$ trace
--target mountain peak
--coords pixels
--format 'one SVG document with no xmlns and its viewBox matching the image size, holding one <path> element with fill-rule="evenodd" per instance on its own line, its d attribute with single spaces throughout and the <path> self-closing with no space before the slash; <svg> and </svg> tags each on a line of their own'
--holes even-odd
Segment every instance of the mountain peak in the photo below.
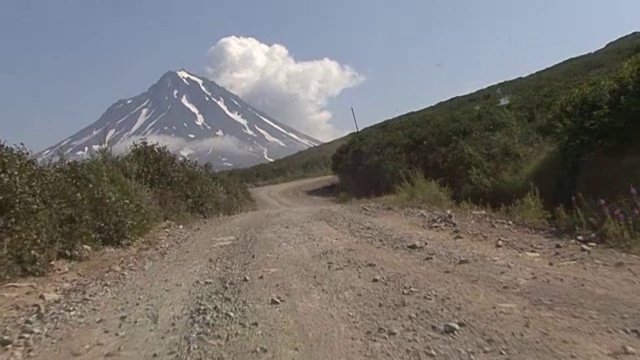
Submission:
<svg viewBox="0 0 640 360">
<path fill-rule="evenodd" d="M 39 158 L 47 158 L 61 153 L 70 158 L 83 158 L 104 145 L 110 146 L 116 151 L 124 151 L 134 142 L 142 139 L 167 145 L 171 151 L 181 156 L 203 162 L 211 162 L 216 169 L 247 166 L 276 159 L 319 144 L 320 142 L 281 123 L 245 102 L 240 98 L 212 81 L 181 68 L 176 71 L 168 71 L 144 93 L 115 103 L 93 124 L 39 154 Z"/>
</svg>

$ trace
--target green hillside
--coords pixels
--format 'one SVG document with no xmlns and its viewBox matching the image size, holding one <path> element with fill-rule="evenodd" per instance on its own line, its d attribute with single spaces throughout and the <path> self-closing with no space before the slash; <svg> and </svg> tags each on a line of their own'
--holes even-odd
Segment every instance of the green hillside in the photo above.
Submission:
<svg viewBox="0 0 640 360">
<path fill-rule="evenodd" d="M 257 186 L 289 181 L 304 178 L 326 175 L 331 174 L 331 158 L 338 147 L 347 142 L 350 136 L 348 136 L 323 144 L 270 163 L 261 164 L 248 168 L 230 170 L 225 172 L 226 175 L 252 185 Z"/>
<path fill-rule="evenodd" d="M 610 195 L 628 188 L 630 183 L 640 178 L 638 171 L 637 146 L 639 111 L 637 106 L 639 77 L 640 33 L 633 33 L 609 44 L 601 50 L 568 60 L 552 67 L 525 77 L 503 82 L 473 93 L 448 100 L 431 107 L 389 120 L 366 129 L 339 148 L 333 158 L 333 170 L 340 178 L 345 190 L 359 196 L 380 195 L 391 191 L 402 182 L 407 173 L 415 170 L 449 187 L 453 192 L 454 199 L 498 206 L 512 202 L 528 192 L 532 183 L 538 187 L 547 204 L 551 206 L 568 201 L 574 193 L 581 192 L 599 196 Z"/>
<path fill-rule="evenodd" d="M 470 94 L 453 98 L 430 107 L 391 119 L 365 129 L 357 136 L 351 135 L 274 162 L 229 172 L 233 176 L 252 184 L 266 184 L 331 173 L 332 156 L 341 145 L 345 145 L 333 160 L 333 168 L 341 178 L 346 189 L 357 195 L 374 195 L 389 192 L 398 182 L 407 168 L 421 169 L 430 177 L 442 180 L 454 188 L 457 199 L 467 198 L 494 203 L 510 201 L 525 190 L 527 181 L 537 174 L 536 181 L 541 182 L 546 198 L 558 198 L 555 182 L 539 174 L 544 164 L 547 168 L 560 165 L 551 161 L 548 154 L 555 150 L 563 131 L 552 118 L 560 103 L 582 86 L 609 78 L 627 61 L 640 52 L 640 33 L 634 33 L 607 44 L 603 49 L 573 58 L 531 75 L 500 83 Z M 474 161 L 483 162 L 484 166 L 472 166 Z M 508 101 L 507 105 L 499 106 L 501 101 Z"/>
</svg>

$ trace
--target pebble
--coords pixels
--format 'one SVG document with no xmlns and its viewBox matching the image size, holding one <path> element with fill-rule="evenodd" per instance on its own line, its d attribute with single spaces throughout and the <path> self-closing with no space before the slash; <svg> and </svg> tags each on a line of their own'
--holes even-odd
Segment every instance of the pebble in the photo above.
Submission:
<svg viewBox="0 0 640 360">
<path fill-rule="evenodd" d="M 402 292 L 403 295 L 410 295 L 418 291 L 416 288 L 411 287 L 409 288 L 403 289 Z"/>
<path fill-rule="evenodd" d="M 0 338 L 0 347 L 5 347 L 9 346 L 13 344 L 13 340 L 9 337 L 7 336 L 3 336 L 1 337 Z"/>
<path fill-rule="evenodd" d="M 504 245 L 504 241 L 500 239 L 496 242 L 496 247 L 498 248 L 502 248 Z"/>
<path fill-rule="evenodd" d="M 443 331 L 447 334 L 452 334 L 457 332 L 460 330 L 460 326 L 456 323 L 452 322 L 448 323 L 445 323 L 443 327 Z"/>
<path fill-rule="evenodd" d="M 427 350 L 426 349 L 425 354 L 429 357 L 433 358 L 437 357 L 437 354 L 433 348 L 431 348 Z"/>
<path fill-rule="evenodd" d="M 583 244 L 583 245 L 580 246 L 581 251 L 584 252 L 590 253 L 591 252 L 591 248 L 588 246 Z"/>
<path fill-rule="evenodd" d="M 273 305 L 278 305 L 282 303 L 282 300 L 276 297 L 272 297 L 270 300 L 270 303 Z"/>
<path fill-rule="evenodd" d="M 629 355 L 633 355 L 637 354 L 636 350 L 630 346 L 626 345 L 622 347 L 624 354 Z"/>
<path fill-rule="evenodd" d="M 372 280 L 372 282 L 376 283 L 381 281 L 381 280 L 380 276 L 374 276 Z"/>
<path fill-rule="evenodd" d="M 415 242 L 408 245 L 407 244 L 407 248 L 412 249 L 419 249 L 424 247 L 425 246 L 421 243 L 419 242 Z"/>
<path fill-rule="evenodd" d="M 458 264 L 462 265 L 465 264 L 469 264 L 470 262 L 470 260 L 466 258 L 460 258 L 458 262 Z"/>
<path fill-rule="evenodd" d="M 245 282 L 247 282 L 251 279 L 247 276 L 244 276 L 243 281 Z"/>
<path fill-rule="evenodd" d="M 264 346 L 257 346 L 255 350 L 256 353 L 267 353 L 268 349 Z"/>
<path fill-rule="evenodd" d="M 57 294 L 53 293 L 44 293 L 40 295 L 40 297 L 41 299 L 47 302 L 59 301 L 61 298 L 61 296 Z"/>
</svg>

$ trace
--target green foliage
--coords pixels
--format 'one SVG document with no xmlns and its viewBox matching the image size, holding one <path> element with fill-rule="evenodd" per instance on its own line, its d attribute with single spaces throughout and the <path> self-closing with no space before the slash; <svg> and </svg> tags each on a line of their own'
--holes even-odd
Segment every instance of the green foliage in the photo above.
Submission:
<svg viewBox="0 0 640 360">
<path fill-rule="evenodd" d="M 443 208 L 449 207 L 453 204 L 451 191 L 445 187 L 442 186 L 435 181 L 425 178 L 421 173 L 413 173 L 410 177 L 397 187 L 395 194 L 396 199 L 405 204 L 425 204 Z"/>
<path fill-rule="evenodd" d="M 543 226 L 547 225 L 551 215 L 547 212 L 537 189 L 534 187 L 527 193 L 523 197 L 518 199 L 512 204 L 503 208 L 501 212 L 507 216 L 517 221 L 528 225 L 537 226 Z"/>
<path fill-rule="evenodd" d="M 565 203 L 571 195 L 594 183 L 600 186 L 586 193 L 592 194 L 605 188 L 612 189 L 611 182 L 604 174 L 616 174 L 618 183 L 631 179 L 626 173 L 640 176 L 640 156 L 617 161 L 621 154 L 640 154 L 640 143 L 631 139 L 640 133 L 638 110 L 640 98 L 636 81 L 638 70 L 634 56 L 640 53 L 640 34 L 633 34 L 609 45 L 600 51 L 573 59 L 527 77 L 501 83 L 468 95 L 454 98 L 431 107 L 401 116 L 365 129 L 338 148 L 332 159 L 332 169 L 340 178 L 343 187 L 357 196 L 383 195 L 391 192 L 403 181 L 404 175 L 416 171 L 450 189 L 455 202 L 469 201 L 498 208 L 509 206 L 527 195 L 531 181 L 538 188 L 546 206 L 553 210 L 559 203 Z"/>
<path fill-rule="evenodd" d="M 559 229 L 570 233 L 593 234 L 600 240 L 611 245 L 629 250 L 640 250 L 640 200 L 637 191 L 634 187 L 630 187 L 628 194 L 620 194 L 612 201 L 589 199 L 580 194 L 572 198 L 572 211 L 564 211 L 560 215 L 556 211 L 555 224 Z"/>
<path fill-rule="evenodd" d="M 39 165 L 24 148 L 6 146 L 0 142 L 0 254 L 0 278 L 27 275 L 40 275 L 46 272 L 52 260 L 60 257 L 78 259 L 82 253 L 83 246 L 98 248 L 104 246 L 127 246 L 144 234 L 160 220 L 234 213 L 252 204 L 251 196 L 245 186 L 214 174 L 210 169 L 192 162 L 182 161 L 171 155 L 166 148 L 144 143 L 135 144 L 131 152 L 119 158 L 104 150 L 86 161 L 57 161 Z"/>
<path fill-rule="evenodd" d="M 485 205 L 500 209 L 518 220 L 537 225 L 545 224 L 550 218 L 548 210 L 556 209 L 556 221 L 562 228 L 594 231 L 611 244 L 628 247 L 638 237 L 635 223 L 617 221 L 596 216 L 599 210 L 583 206 L 566 207 L 574 194 L 585 194 L 580 198 L 616 197 L 622 189 L 640 179 L 640 33 L 635 33 L 608 45 L 600 51 L 573 59 L 527 77 L 501 83 L 468 95 L 451 99 L 431 107 L 375 125 L 355 135 L 338 149 L 332 159 L 332 169 L 340 178 L 343 188 L 357 196 L 385 195 L 399 187 L 408 193 L 409 186 L 403 182 L 405 174 L 416 172 L 450 189 L 454 201 Z"/>
<path fill-rule="evenodd" d="M 251 185 L 260 186 L 306 178 L 328 175 L 332 174 L 331 167 L 331 156 L 339 145 L 345 142 L 347 138 L 343 138 L 314 147 L 300 152 L 285 158 L 269 163 L 256 165 L 252 167 L 240 169 L 236 169 L 224 172 L 226 176 Z"/>
</svg>

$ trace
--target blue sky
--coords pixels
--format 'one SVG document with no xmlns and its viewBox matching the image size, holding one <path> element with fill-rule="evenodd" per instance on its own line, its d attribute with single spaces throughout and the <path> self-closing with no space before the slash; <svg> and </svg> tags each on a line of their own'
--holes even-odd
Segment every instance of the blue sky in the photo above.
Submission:
<svg viewBox="0 0 640 360">
<path fill-rule="evenodd" d="M 634 0 L 600 1 L 579 0 L 553 1 L 464 0 L 398 1 L 369 0 L 313 1 L 276 0 L 266 1 L 230 0 L 209 1 L 199 0 L 170 1 L 166 0 L 71 0 L 59 1 L 5 0 L 0 6 L 0 110 L 0 139 L 13 143 L 23 142 L 32 150 L 39 150 L 61 140 L 94 121 L 115 101 L 144 91 L 167 70 L 185 68 L 197 73 L 204 73 L 207 51 L 222 38 L 233 35 L 251 37 L 269 45 L 275 43 L 285 46 L 296 60 L 314 60 L 326 57 L 351 67 L 366 78 L 360 85 L 346 89 L 329 103 L 333 125 L 344 130 L 352 130 L 350 106 L 355 108 L 361 126 L 366 126 L 502 80 L 525 75 L 573 56 L 592 51 L 619 37 L 639 29 L 640 1 Z"/>
</svg>

